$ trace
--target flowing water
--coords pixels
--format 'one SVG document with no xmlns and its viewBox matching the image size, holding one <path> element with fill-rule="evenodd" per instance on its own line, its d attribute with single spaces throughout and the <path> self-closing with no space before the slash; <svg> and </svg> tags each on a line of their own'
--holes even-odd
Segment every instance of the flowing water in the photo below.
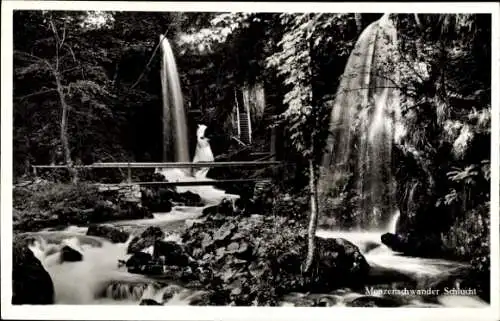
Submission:
<svg viewBox="0 0 500 321">
<path fill-rule="evenodd" d="M 334 153 L 326 157 L 324 165 L 345 164 L 355 159 L 357 166 L 362 166 L 363 174 L 358 177 L 359 193 L 369 195 L 360 205 L 372 216 L 374 209 L 386 218 L 364 228 L 354 231 L 318 230 L 317 235 L 324 238 L 339 237 L 347 239 L 358 246 L 371 266 L 370 279 L 375 292 L 363 293 L 342 289 L 323 294 L 292 293 L 283 298 L 282 305 L 300 305 L 300 301 L 320 301 L 326 305 L 343 306 L 358 298 L 376 298 L 395 297 L 389 294 L 377 292 L 378 287 L 387 288 L 395 287 L 403 281 L 416 283 L 423 288 L 468 267 L 457 262 L 401 256 L 380 243 L 381 234 L 395 231 L 399 215 L 399 211 L 387 211 L 392 205 L 389 197 L 392 184 L 389 171 L 390 147 L 394 136 L 397 92 L 389 88 L 379 89 L 386 81 L 375 76 L 375 66 L 381 65 L 395 41 L 395 29 L 386 15 L 382 19 L 369 26 L 359 38 L 355 51 L 350 57 L 335 106 L 332 112 L 332 125 L 339 126 L 335 138 L 328 143 Z M 167 282 L 127 272 L 126 267 L 118 265 L 119 260 L 127 260 L 129 256 L 126 252 L 128 243 L 114 244 L 101 238 L 86 236 L 87 227 L 72 226 L 63 231 L 44 231 L 33 234 L 38 237 L 31 248 L 50 274 L 54 282 L 57 304 L 137 304 L 145 299 L 151 299 L 166 305 L 186 305 L 203 293 L 172 282 Z M 175 161 L 189 161 L 186 125 L 179 80 L 171 48 L 167 40 L 162 38 L 163 57 L 162 70 L 162 80 L 164 91 L 164 101 L 173 108 L 165 111 L 172 112 L 171 125 L 175 137 Z M 147 226 L 158 226 L 165 231 L 167 240 L 180 242 L 179 232 L 187 222 L 198 219 L 202 212 L 203 207 L 185 207 L 175 206 L 170 213 L 156 213 L 152 219 L 111 222 L 112 225 L 126 227 L 136 235 Z M 435 296 L 430 301 L 419 295 L 408 295 L 399 305 L 424 307 L 433 306 L 485 306 L 484 302 L 473 296 Z M 177 187 L 178 192 L 191 191 L 200 195 L 208 206 L 219 203 L 223 198 L 237 198 L 211 186 Z M 183 180 L 210 180 L 203 176 L 193 177 L 182 170 L 170 169 L 156 169 L 170 181 Z M 63 245 L 69 245 L 83 254 L 83 260 L 79 262 L 59 262 L 60 250 Z M 354 135 L 350 129 L 359 118 L 360 112 L 364 135 Z M 354 142 L 360 143 L 357 151 L 353 151 Z M 368 97 L 376 97 L 375 102 L 370 102 Z M 346 91 L 361 87 L 361 91 Z M 199 160 L 200 154 L 194 157 Z"/>
<path fill-rule="evenodd" d="M 144 299 L 151 299 L 166 305 L 188 305 L 204 292 L 185 288 L 181 284 L 163 281 L 127 272 L 126 267 L 118 265 L 118 260 L 127 260 L 131 256 L 126 253 L 128 243 L 113 244 L 106 240 L 98 237 L 86 236 L 87 227 L 70 227 L 63 231 L 45 231 L 34 233 L 38 240 L 30 248 L 41 261 L 53 279 L 56 296 L 56 304 L 91 304 L 136 305 Z M 344 306 L 356 299 L 365 297 L 372 298 L 392 298 L 396 296 L 385 293 L 375 293 L 381 289 L 400 288 L 401 281 L 413 281 L 419 284 L 417 289 L 427 289 L 435 282 L 445 278 L 451 274 L 467 269 L 466 265 L 452 261 L 401 256 L 380 243 L 380 235 L 389 230 L 371 231 L 346 231 L 318 230 L 317 235 L 324 238 L 342 237 L 358 245 L 371 267 L 371 276 L 374 285 L 368 284 L 366 291 L 361 292 L 348 289 L 335 290 L 330 293 L 291 293 L 283 298 L 282 305 L 297 305 L 304 301 L 310 302 L 327 301 L 334 306 Z M 196 220 L 201 213 L 201 207 L 181 207 L 173 209 L 171 213 L 157 213 L 153 219 L 117 222 L 112 224 L 137 228 L 137 233 L 149 225 L 159 226 L 167 233 L 166 240 L 181 242 L 178 232 L 189 220 Z M 434 296 L 429 301 L 426 296 L 406 294 L 400 297 L 401 305 L 406 306 L 433 307 L 451 306 L 460 307 L 481 307 L 487 304 L 475 296 L 446 295 Z M 59 262 L 60 250 L 63 245 L 69 245 L 83 253 L 83 260 L 79 262 Z"/>
<path fill-rule="evenodd" d="M 162 35 L 160 38 L 162 53 L 161 75 L 162 85 L 163 103 L 164 107 L 163 114 L 164 138 L 166 145 L 164 144 L 164 159 L 166 162 L 169 153 L 174 155 L 173 160 L 177 162 L 190 162 L 188 143 L 188 136 L 186 122 L 186 115 L 180 81 L 174 55 L 169 41 Z M 174 142 L 173 147 L 173 152 L 167 149 L 173 139 Z"/>
<path fill-rule="evenodd" d="M 397 89 L 398 77 L 396 66 L 397 60 L 397 31 L 388 14 L 368 26 L 361 34 L 347 62 L 344 73 L 341 79 L 330 117 L 329 129 L 331 133 L 327 142 L 327 149 L 323 161 L 324 175 L 322 175 L 320 185 L 325 186 L 336 185 L 335 179 L 347 173 L 353 173 L 353 185 L 359 197 L 358 208 L 362 214 L 357 223 L 360 228 L 381 228 L 387 224 L 391 213 L 395 210 L 394 183 L 391 167 L 391 156 L 392 144 L 400 129 L 400 116 L 399 93 Z"/>
</svg>

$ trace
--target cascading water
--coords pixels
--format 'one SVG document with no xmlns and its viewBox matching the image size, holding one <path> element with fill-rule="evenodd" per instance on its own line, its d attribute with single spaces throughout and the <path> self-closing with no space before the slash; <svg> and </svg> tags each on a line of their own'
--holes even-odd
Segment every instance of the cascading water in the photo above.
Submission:
<svg viewBox="0 0 500 321">
<path fill-rule="evenodd" d="M 162 84 L 163 104 L 164 108 L 163 113 L 164 138 L 165 142 L 164 149 L 164 158 L 168 158 L 167 154 L 171 151 L 166 150 L 173 139 L 174 143 L 174 161 L 179 162 L 186 162 L 190 161 L 187 129 L 186 120 L 186 113 L 184 108 L 183 97 L 181 89 L 180 80 L 173 52 L 168 39 L 161 35 L 160 38 L 162 53 L 161 76 Z"/>
<path fill-rule="evenodd" d="M 381 18 L 368 26 L 361 34 L 349 58 L 342 77 L 331 114 L 329 129 L 332 134 L 327 141 L 327 149 L 322 164 L 326 174 L 320 178 L 322 186 L 335 185 L 334 179 L 345 173 L 352 173 L 354 181 L 353 185 L 359 197 L 357 206 L 362 215 L 358 219 L 358 227 L 362 229 L 384 228 L 395 210 L 394 193 L 394 183 L 391 172 L 391 151 L 400 112 L 399 95 L 397 88 L 397 73 L 395 69 L 397 57 L 397 38 L 396 29 L 392 23 L 388 13 Z"/>
<path fill-rule="evenodd" d="M 355 51 L 349 60 L 336 104 L 332 113 L 332 126 L 337 123 L 343 126 L 335 131 L 336 137 L 328 145 L 334 153 L 325 157 L 325 165 L 338 164 L 333 167 L 338 173 L 349 161 L 370 171 L 358 176 L 360 191 L 368 195 L 367 201 L 362 204 L 365 209 L 378 208 L 381 212 L 390 196 L 390 174 L 389 170 L 390 148 L 394 134 L 397 94 L 393 89 L 380 89 L 376 86 L 384 82 L 372 74 L 375 66 L 386 60 L 379 56 L 390 46 L 382 43 L 382 35 L 389 34 L 389 43 L 393 44 L 395 40 L 395 31 L 386 15 L 379 21 L 369 26 L 361 36 Z M 54 283 L 56 304 L 136 304 L 147 299 L 167 305 L 187 305 L 203 292 L 183 288 L 177 284 L 167 284 L 141 275 L 128 273 L 124 267 L 118 266 L 118 260 L 128 260 L 127 248 L 129 243 L 114 244 L 101 238 L 86 236 L 87 227 L 71 227 L 63 231 L 33 233 L 38 239 L 30 248 L 48 271 Z M 399 212 L 387 211 L 393 220 L 370 230 L 348 231 L 319 230 L 318 237 L 339 237 L 347 239 L 358 245 L 371 267 L 372 278 L 383 276 L 382 284 L 391 286 L 396 277 L 404 276 L 414 280 L 438 279 L 443 275 L 465 268 L 462 264 L 443 260 L 415 258 L 400 256 L 379 243 L 382 232 L 394 232 Z M 162 81 L 166 90 L 168 81 L 173 97 L 164 100 L 175 102 L 172 125 L 176 134 L 176 161 L 188 161 L 187 130 L 177 72 L 170 47 L 165 39 L 162 44 L 166 47 L 162 68 Z M 156 213 L 154 219 L 112 222 L 108 224 L 138 229 L 153 225 L 167 232 L 166 240 L 181 242 L 177 231 L 187 219 L 197 218 L 202 213 L 203 207 L 184 207 L 174 206 L 170 213 Z M 439 297 L 435 303 L 426 302 L 419 296 L 407 301 L 404 306 L 482 306 L 486 304 L 475 297 L 460 297 L 448 295 Z M 190 190 L 199 194 L 210 205 L 216 204 L 224 197 L 234 197 L 210 186 L 176 188 L 180 191 Z M 347 289 L 340 289 L 328 294 L 310 294 L 335 302 L 334 306 L 346 306 L 345 302 L 367 295 Z M 83 254 L 83 260 L 79 262 L 60 262 L 61 247 L 69 244 Z M 158 170 L 170 180 L 199 180 L 208 178 L 189 176 L 186 172 L 177 170 Z M 365 135 L 358 136 L 350 130 L 356 119 L 362 119 Z M 309 294 L 293 293 L 283 298 L 282 305 L 302 299 Z M 371 87 L 367 89 L 358 90 L 356 95 L 348 88 L 359 88 L 354 85 Z M 365 72 L 362 77 L 355 71 L 360 68 Z M 204 160 L 201 154 L 194 159 Z M 375 102 L 367 104 L 373 96 Z M 352 79 L 346 76 L 354 72 Z M 385 188 L 383 184 L 387 183 L 389 187 Z"/>
<path fill-rule="evenodd" d="M 174 162 L 189 162 L 189 146 L 188 142 L 186 113 L 184 108 L 183 99 L 179 76 L 173 52 L 168 40 L 162 34 L 160 38 L 162 53 L 161 75 L 164 111 L 164 116 L 163 120 L 165 145 L 164 146 L 164 158 L 167 158 L 166 152 L 168 147 L 172 140 L 174 141 Z M 194 186 L 190 187 L 176 187 L 177 191 L 182 192 L 189 190 L 201 195 L 204 200 L 208 202 L 215 203 L 225 197 L 235 197 L 232 195 L 226 195 L 223 191 L 216 189 L 211 186 Z M 201 175 L 192 176 L 188 171 L 180 169 L 157 169 L 156 172 L 162 174 L 169 181 L 189 181 L 210 180 L 206 178 L 206 171 Z M 198 137 L 197 146 L 193 161 L 213 161 L 213 156 L 210 145 L 206 139 Z M 212 155 L 208 159 L 206 155 Z M 202 144 L 202 148 L 197 148 Z M 203 139 L 202 143 L 199 139 Z"/>
<path fill-rule="evenodd" d="M 362 217 L 358 220 L 357 229 L 347 231 L 326 229 L 317 231 L 317 236 L 325 238 L 345 238 L 358 246 L 371 266 L 372 275 L 389 275 L 388 279 L 396 279 L 402 276 L 415 281 L 420 288 L 444 279 L 451 274 L 468 269 L 468 265 L 445 260 L 402 256 L 381 244 L 380 235 L 387 232 L 395 233 L 400 214 L 394 198 L 395 183 L 391 171 L 392 145 L 403 131 L 400 121 L 400 113 L 397 65 L 398 61 L 397 46 L 397 32 L 389 14 L 384 14 L 380 19 L 372 23 L 362 32 L 349 58 L 342 77 L 332 111 L 329 126 L 330 136 L 327 142 L 327 151 L 323 159 L 319 186 L 322 194 L 346 173 L 352 173 L 354 180 L 353 185 L 359 198 L 357 208 Z M 447 306 L 485 306 L 484 302 L 477 297 L 445 295 L 437 298 L 439 304 Z M 430 306 L 419 298 L 410 302 L 410 306 Z"/>
</svg>

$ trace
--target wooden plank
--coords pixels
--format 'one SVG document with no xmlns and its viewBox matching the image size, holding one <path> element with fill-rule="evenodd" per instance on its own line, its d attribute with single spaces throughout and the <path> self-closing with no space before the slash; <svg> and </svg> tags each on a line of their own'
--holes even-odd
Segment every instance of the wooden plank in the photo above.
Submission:
<svg viewBox="0 0 500 321">
<path fill-rule="evenodd" d="M 166 182 L 128 182 L 112 184 L 102 184 L 100 183 L 96 185 L 103 186 L 119 186 L 140 185 L 154 185 L 177 186 L 192 186 L 213 185 L 222 184 L 245 183 L 270 182 L 272 181 L 268 179 L 220 179 L 222 180 L 190 181 Z"/>
<path fill-rule="evenodd" d="M 238 161 L 234 162 L 199 162 L 195 163 L 189 162 L 179 162 L 157 163 L 96 163 L 89 165 L 77 165 L 71 167 L 75 168 L 191 168 L 214 167 L 248 167 L 277 165 L 282 164 L 282 162 L 274 161 Z M 67 165 L 33 165 L 32 168 L 67 168 Z"/>
</svg>

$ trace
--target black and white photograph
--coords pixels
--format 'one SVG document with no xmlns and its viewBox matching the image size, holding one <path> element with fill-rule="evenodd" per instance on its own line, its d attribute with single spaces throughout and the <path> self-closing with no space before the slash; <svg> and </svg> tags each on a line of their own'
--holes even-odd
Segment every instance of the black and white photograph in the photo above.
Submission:
<svg viewBox="0 0 500 321">
<path fill-rule="evenodd" d="M 407 6 L 372 5 L 366 12 L 362 4 L 340 4 L 234 3 L 203 4 L 189 3 L 108 2 L 32 1 L 4 1 L 2 5 L 2 53 L 2 310 L 26 318 L 64 318 L 89 319 L 121 319 L 135 306 L 138 317 L 176 318 L 170 308 L 253 307 L 234 319 L 251 319 L 284 311 L 301 320 L 317 312 L 333 320 L 338 311 L 369 314 L 408 310 L 433 316 L 432 311 L 464 309 L 477 320 L 498 318 L 499 191 L 498 4 L 461 4 Z M 103 307 L 115 308 L 118 314 L 86 315 Z M 197 320 L 224 317 L 198 311 Z M 167 306 L 162 309 L 143 306 Z"/>
</svg>

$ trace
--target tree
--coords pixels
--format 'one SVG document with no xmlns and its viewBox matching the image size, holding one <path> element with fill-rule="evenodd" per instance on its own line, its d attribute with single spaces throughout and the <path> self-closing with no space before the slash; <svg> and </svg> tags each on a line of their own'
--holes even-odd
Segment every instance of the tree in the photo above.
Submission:
<svg viewBox="0 0 500 321">
<path fill-rule="evenodd" d="M 318 90 L 318 80 L 320 73 L 319 65 L 321 61 L 320 57 L 324 47 L 331 43 L 333 39 L 325 36 L 326 31 L 337 25 L 343 26 L 348 19 L 343 20 L 348 15 L 308 14 L 281 14 L 280 21 L 284 31 L 279 44 L 280 50 L 269 57 L 267 61 L 269 68 L 275 68 L 279 76 L 283 77 L 283 84 L 289 89 L 283 100 L 287 108 L 278 118 L 278 123 L 284 124 L 288 133 L 293 146 L 307 161 L 309 182 L 308 186 L 310 195 L 310 214 L 308 232 L 308 252 L 303 268 L 304 272 L 309 272 L 313 264 L 315 253 L 315 237 L 318 220 L 318 187 L 319 165 L 327 133 L 327 128 L 324 124 L 329 106 L 330 98 Z"/>
<path fill-rule="evenodd" d="M 107 72 L 100 64 L 101 48 L 96 48 L 84 38 L 96 27 L 85 25 L 87 12 L 39 12 L 19 13 L 15 20 L 30 20 L 34 17 L 40 31 L 27 37 L 30 42 L 15 42 L 14 61 L 14 103 L 15 108 L 14 121 L 16 130 L 24 130 L 26 125 L 32 127 L 27 133 L 26 137 L 22 137 L 31 148 L 31 153 L 35 160 L 40 160 L 40 153 L 47 149 L 49 162 L 61 162 L 68 166 L 73 182 L 79 178 L 73 166 L 76 149 L 79 160 L 85 151 L 79 150 L 84 140 L 89 143 L 88 135 L 96 135 L 90 128 L 81 131 L 83 125 L 91 126 L 95 120 L 104 120 L 111 112 L 107 105 L 113 96 L 106 88 L 109 84 Z M 55 129 L 52 124 L 55 116 L 59 119 L 58 138 L 55 138 Z M 16 29 L 16 34 L 24 30 Z M 37 146 L 42 147 L 38 151 Z M 74 143 L 77 148 L 73 148 Z"/>
</svg>

